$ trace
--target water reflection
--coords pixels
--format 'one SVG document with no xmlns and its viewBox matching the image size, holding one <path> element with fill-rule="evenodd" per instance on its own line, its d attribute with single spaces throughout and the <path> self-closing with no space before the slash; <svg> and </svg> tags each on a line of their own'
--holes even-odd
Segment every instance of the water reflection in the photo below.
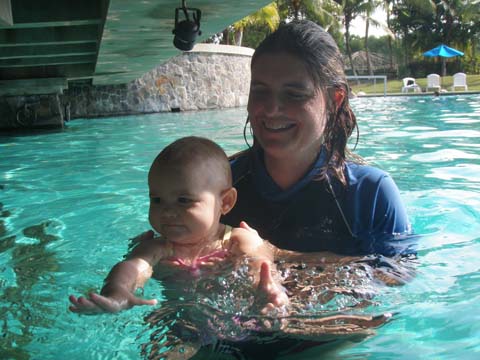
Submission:
<svg viewBox="0 0 480 360">
<path fill-rule="evenodd" d="M 40 281 L 52 276 L 59 268 L 55 253 L 47 249 L 49 244 L 59 239 L 57 235 L 49 234 L 53 229 L 58 228 L 58 224 L 50 220 L 24 228 L 21 234 L 24 236 L 23 243 L 18 243 L 19 239 L 14 235 L 8 236 L 6 221 L 11 215 L 9 211 L 3 209 L 3 205 L 0 203 L 1 218 L 0 223 L 0 253 L 11 252 L 11 272 L 3 275 L 0 285 L 3 300 L 7 306 L 0 307 L 0 318 L 2 322 L 0 358 L 28 359 L 32 358 L 25 348 L 35 336 L 35 329 L 39 327 L 52 327 L 55 321 L 47 316 L 53 311 L 46 305 L 56 299 L 47 293 L 35 293 L 34 288 Z"/>
</svg>

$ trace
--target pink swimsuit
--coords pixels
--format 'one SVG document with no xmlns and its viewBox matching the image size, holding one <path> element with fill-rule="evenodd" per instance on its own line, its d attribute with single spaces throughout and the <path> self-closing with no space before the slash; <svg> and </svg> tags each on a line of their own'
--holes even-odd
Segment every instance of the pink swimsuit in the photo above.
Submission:
<svg viewBox="0 0 480 360">
<path fill-rule="evenodd" d="M 175 257 L 171 257 L 172 262 L 178 265 L 183 267 L 189 271 L 193 274 L 198 275 L 200 270 L 198 266 L 205 265 L 213 259 L 223 259 L 229 254 L 229 250 L 230 245 L 229 243 L 231 235 L 232 230 L 232 226 L 225 225 L 225 230 L 224 235 L 222 239 L 222 248 L 214 251 L 212 253 L 196 258 L 192 264 L 188 264 L 181 258 Z"/>
</svg>

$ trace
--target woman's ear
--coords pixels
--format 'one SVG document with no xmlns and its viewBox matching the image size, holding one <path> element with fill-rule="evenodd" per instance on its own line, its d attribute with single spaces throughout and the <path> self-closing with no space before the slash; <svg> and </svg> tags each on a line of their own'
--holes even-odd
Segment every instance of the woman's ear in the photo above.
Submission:
<svg viewBox="0 0 480 360">
<path fill-rule="evenodd" d="M 236 202 L 237 198 L 237 192 L 235 188 L 232 187 L 223 191 L 221 194 L 221 211 L 222 215 L 224 215 L 228 213 L 234 206 Z"/>
<path fill-rule="evenodd" d="M 334 98 L 335 110 L 338 110 L 343 102 L 345 98 L 346 95 L 345 92 L 341 89 L 336 88 L 334 94 Z"/>
</svg>

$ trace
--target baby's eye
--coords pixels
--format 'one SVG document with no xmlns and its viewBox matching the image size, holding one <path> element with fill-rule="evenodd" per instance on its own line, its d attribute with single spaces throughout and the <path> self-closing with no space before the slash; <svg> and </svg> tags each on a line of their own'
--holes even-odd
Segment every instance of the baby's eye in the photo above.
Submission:
<svg viewBox="0 0 480 360">
<path fill-rule="evenodd" d="M 186 197 L 178 197 L 178 200 L 177 198 L 178 203 L 185 205 L 193 203 L 194 201 L 193 199 Z"/>
</svg>

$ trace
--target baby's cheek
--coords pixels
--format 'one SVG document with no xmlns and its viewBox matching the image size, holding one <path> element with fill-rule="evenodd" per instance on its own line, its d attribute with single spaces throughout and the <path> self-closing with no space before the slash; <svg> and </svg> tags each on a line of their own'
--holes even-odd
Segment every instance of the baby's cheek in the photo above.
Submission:
<svg viewBox="0 0 480 360">
<path fill-rule="evenodd" d="M 157 211 L 151 206 L 149 210 L 149 221 L 153 228 L 158 222 L 158 211 Z"/>
</svg>

